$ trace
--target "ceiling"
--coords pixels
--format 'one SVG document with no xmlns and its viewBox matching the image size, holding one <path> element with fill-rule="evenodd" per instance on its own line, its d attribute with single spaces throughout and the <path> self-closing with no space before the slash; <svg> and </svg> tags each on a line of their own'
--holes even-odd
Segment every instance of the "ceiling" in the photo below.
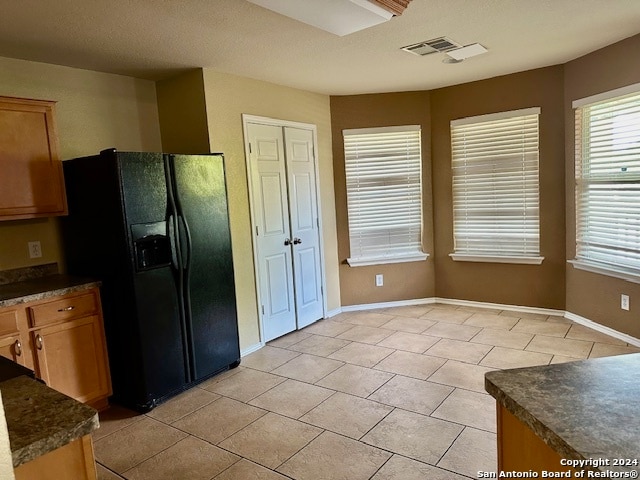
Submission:
<svg viewBox="0 0 640 480">
<path fill-rule="evenodd" d="M 36 61 L 157 80 L 190 68 L 202 67 L 320 93 L 333 95 L 431 89 L 565 62 L 640 32 L 640 0 L 413 0 L 402 15 L 382 24 L 342 37 L 309 26 L 242 0 L 0 0 L 0 56 Z M 489 52 L 457 64 L 443 64 L 443 52 L 421 57 L 402 51 L 401 47 L 444 35 L 462 45 L 478 42 L 488 48 Z"/>
</svg>

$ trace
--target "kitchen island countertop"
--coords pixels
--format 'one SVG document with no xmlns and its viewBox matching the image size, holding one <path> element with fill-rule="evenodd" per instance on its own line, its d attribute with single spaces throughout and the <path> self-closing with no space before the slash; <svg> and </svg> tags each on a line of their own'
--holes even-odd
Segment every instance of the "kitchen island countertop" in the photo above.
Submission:
<svg viewBox="0 0 640 480">
<path fill-rule="evenodd" d="M 84 436 L 89 434 L 99 426 L 97 411 L 48 387 L 42 383 L 26 376 L 19 376 L 0 383 L 14 467 L 24 464 Z"/>
<path fill-rule="evenodd" d="M 608 464 L 587 466 L 587 470 L 630 472 L 632 476 L 639 470 L 640 454 L 640 354 L 625 355 L 543 366 L 495 371 L 485 373 L 485 388 L 498 402 L 563 458 L 575 460 L 609 460 Z M 613 465 L 615 459 L 629 460 L 630 465 Z"/>
</svg>

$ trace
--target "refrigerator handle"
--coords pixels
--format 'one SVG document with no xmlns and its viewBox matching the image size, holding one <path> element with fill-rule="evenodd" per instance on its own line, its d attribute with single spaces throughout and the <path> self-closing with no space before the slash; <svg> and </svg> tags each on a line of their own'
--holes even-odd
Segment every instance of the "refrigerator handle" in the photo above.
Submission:
<svg viewBox="0 0 640 480">
<path fill-rule="evenodd" d="M 175 270 L 179 270 L 177 255 L 177 251 L 175 241 L 175 218 L 173 214 L 170 214 L 167 220 L 168 230 L 168 236 L 170 244 L 171 260 L 172 265 Z"/>
<path fill-rule="evenodd" d="M 182 231 L 180 236 L 181 240 L 183 238 L 186 240 L 180 242 L 180 246 L 181 250 L 185 248 L 186 251 L 181 252 L 182 264 L 183 269 L 188 271 L 190 267 L 191 263 L 191 237 L 189 228 L 188 224 L 185 219 L 182 215 L 178 214 L 179 228 L 182 227 Z"/>
</svg>

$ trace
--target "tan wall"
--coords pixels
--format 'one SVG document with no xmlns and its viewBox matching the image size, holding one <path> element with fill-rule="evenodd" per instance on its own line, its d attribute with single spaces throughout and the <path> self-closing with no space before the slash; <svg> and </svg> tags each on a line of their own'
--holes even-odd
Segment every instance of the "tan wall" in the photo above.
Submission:
<svg viewBox="0 0 640 480">
<path fill-rule="evenodd" d="M 242 114 L 247 114 L 308 123 L 317 125 L 320 175 L 319 182 L 321 192 L 320 201 L 322 212 L 323 233 L 328 310 L 340 308 L 340 300 L 335 237 L 335 213 L 333 191 L 329 97 L 241 77 L 224 74 L 204 69 L 204 79 L 208 125 L 212 151 L 223 151 L 226 159 L 236 286 L 237 291 L 241 349 L 246 349 L 260 342 L 253 262 L 252 243 L 242 120 Z"/>
<path fill-rule="evenodd" d="M 433 242 L 430 141 L 430 92 L 405 92 L 397 93 L 331 97 L 331 104 L 333 147 L 338 253 L 340 264 L 340 291 L 343 305 L 356 305 L 432 297 L 435 293 L 433 253 Z M 426 261 L 351 267 L 345 262 L 349 255 L 349 246 L 344 153 L 342 130 L 346 129 L 416 124 L 422 126 L 423 185 L 423 249 L 432 256 Z M 384 285 L 380 288 L 375 286 L 375 274 L 384 274 Z"/>
<path fill-rule="evenodd" d="M 565 297 L 565 248 L 564 212 L 565 204 L 564 181 L 563 88 L 563 66 L 554 66 L 431 91 L 433 177 L 434 183 L 436 266 L 436 293 L 438 297 L 527 306 L 564 309 Z M 541 107 L 540 124 L 540 163 L 539 172 L 540 194 L 540 232 L 541 254 L 544 258 L 542 265 L 524 265 L 464 262 L 453 261 L 448 255 L 453 252 L 453 232 L 450 121 L 458 118 L 519 109 L 529 107 Z"/>
<path fill-rule="evenodd" d="M 565 105 L 566 156 L 567 258 L 571 259 L 575 257 L 574 154 L 574 114 L 571 105 L 572 101 L 625 86 L 640 83 L 640 34 L 565 64 Z M 568 263 L 566 267 L 567 272 L 566 297 L 566 310 L 582 316 L 624 333 L 640 338 L 640 285 L 611 277 L 578 270 Z M 625 311 L 620 309 L 620 294 L 630 295 L 630 311 Z"/>
<path fill-rule="evenodd" d="M 159 150 L 161 145 L 154 83 L 126 77 L 40 63 L 4 58 L 0 58 L 0 95 L 51 100 L 57 101 L 56 110 L 57 127 L 62 160 L 96 153 L 105 148 L 114 147 L 123 150 Z M 43 219 L 38 220 L 0 222 L 0 270 L 4 270 L 52 262 L 62 261 L 56 219 Z M 27 241 L 41 240 L 43 257 L 39 259 L 28 259 Z"/>
<path fill-rule="evenodd" d="M 162 147 L 164 152 L 191 154 L 211 152 L 210 147 L 205 100 L 203 72 L 201 68 L 156 83 L 158 109 L 160 120 L 160 128 L 162 140 Z"/>
</svg>

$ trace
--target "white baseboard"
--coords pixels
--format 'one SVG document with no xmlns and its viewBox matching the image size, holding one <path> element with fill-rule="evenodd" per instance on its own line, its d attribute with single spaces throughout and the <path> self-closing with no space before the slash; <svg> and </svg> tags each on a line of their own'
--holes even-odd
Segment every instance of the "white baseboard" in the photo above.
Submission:
<svg viewBox="0 0 640 480">
<path fill-rule="evenodd" d="M 260 342 L 258 343 L 253 345 L 241 351 L 241 357 L 244 357 L 260 349 L 265 346 L 265 342 Z"/>
<path fill-rule="evenodd" d="M 640 347 L 640 339 L 636 338 L 603 325 L 576 314 L 569 312 L 565 312 L 565 318 L 607 335 L 621 340 L 637 347 Z"/>
<path fill-rule="evenodd" d="M 379 309 L 403 306 L 407 306 L 427 304 L 431 304 L 435 303 L 435 298 L 430 298 L 416 299 L 408 300 L 376 303 L 372 304 L 351 305 L 342 307 L 342 312 L 349 312 L 367 310 Z"/>
<path fill-rule="evenodd" d="M 328 311 L 326 313 L 324 318 L 330 318 L 335 316 L 338 315 L 343 312 L 343 308 L 339 307 L 339 308 Z"/>
<path fill-rule="evenodd" d="M 495 309 L 510 311 L 519 311 L 529 313 L 547 315 L 564 316 L 566 311 L 562 310 L 550 309 L 540 307 L 536 307 L 512 305 L 473 301 L 435 297 L 435 302 L 440 303 L 454 305 L 480 308 Z"/>
</svg>

